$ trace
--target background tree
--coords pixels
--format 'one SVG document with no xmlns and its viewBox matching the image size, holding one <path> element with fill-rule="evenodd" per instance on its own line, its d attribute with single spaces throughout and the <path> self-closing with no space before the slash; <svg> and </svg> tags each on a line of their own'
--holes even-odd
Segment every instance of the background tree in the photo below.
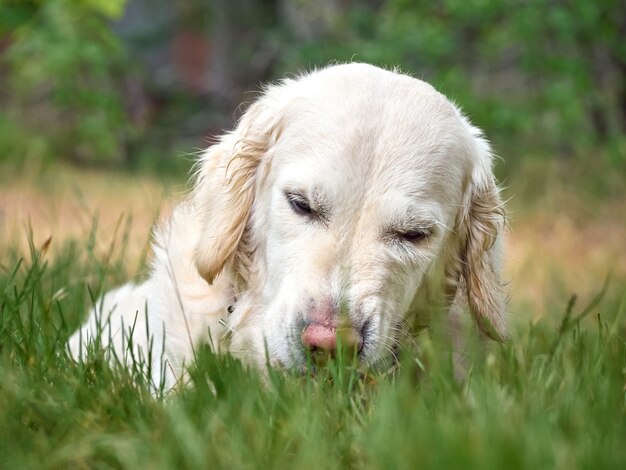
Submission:
<svg viewBox="0 0 626 470">
<path fill-rule="evenodd" d="M 11 0 L 2 8 L 0 74 L 6 105 L 0 112 L 0 134 L 15 144 L 7 154 L 32 153 L 92 162 L 150 161 L 165 167 L 180 150 L 205 147 L 205 139 L 232 125 L 239 104 L 251 101 L 259 83 L 337 61 L 360 60 L 401 69 L 429 81 L 463 107 L 497 144 L 511 152 L 539 154 L 544 157 L 586 155 L 592 148 L 608 148 L 615 163 L 625 164 L 626 94 L 626 20 L 619 0 L 536 0 L 526 1 L 488 0 L 372 0 L 364 1 L 342 0 L 185 0 L 173 3 L 144 0 L 89 1 L 67 0 Z M 36 136 L 23 144 L 18 135 Z"/>
</svg>

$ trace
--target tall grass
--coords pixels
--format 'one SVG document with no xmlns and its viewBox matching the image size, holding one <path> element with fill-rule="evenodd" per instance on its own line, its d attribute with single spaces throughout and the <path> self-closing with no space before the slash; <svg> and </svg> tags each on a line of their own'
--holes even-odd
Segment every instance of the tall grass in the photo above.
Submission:
<svg viewBox="0 0 626 470">
<path fill-rule="evenodd" d="M 399 370 L 393 375 L 362 371 L 350 364 L 332 363 L 314 376 L 298 376 L 272 370 L 265 378 L 229 357 L 217 357 L 206 347 L 198 351 L 189 386 L 167 396 L 153 398 L 147 383 L 127 370 L 108 365 L 102 351 L 95 351 L 85 363 L 75 363 L 67 357 L 64 344 L 102 290 L 125 277 L 124 266 L 116 257 L 96 258 L 88 241 L 68 244 L 53 260 L 46 261 L 45 249 L 32 248 L 29 260 L 7 255 L 0 266 L 0 467 L 13 468 L 437 468 L 624 468 L 626 461 L 626 300 L 593 305 L 587 310 L 563 301 L 560 326 L 541 321 L 518 328 L 507 345 L 490 345 L 484 353 L 474 355 L 467 381 L 461 384 L 454 380 L 449 351 L 430 335 L 420 335 L 417 348 L 409 348 L 401 357 Z"/>
</svg>

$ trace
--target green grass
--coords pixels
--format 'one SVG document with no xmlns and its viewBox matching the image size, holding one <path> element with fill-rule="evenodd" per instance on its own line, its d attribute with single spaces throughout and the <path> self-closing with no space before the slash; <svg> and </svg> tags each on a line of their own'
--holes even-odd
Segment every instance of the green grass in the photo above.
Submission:
<svg viewBox="0 0 626 470">
<path fill-rule="evenodd" d="M 625 299 L 589 309 L 560 307 L 561 323 L 544 321 L 519 327 L 508 345 L 490 345 L 485 353 L 476 355 L 466 384 L 454 382 L 448 350 L 428 335 L 420 335 L 419 348 L 404 353 L 399 371 L 392 376 L 359 371 L 349 365 L 331 364 L 315 377 L 294 376 L 273 370 L 266 380 L 229 357 L 215 357 L 207 347 L 199 351 L 190 386 L 170 396 L 153 399 L 146 384 L 126 370 L 109 367 L 97 350 L 86 363 L 76 364 L 67 357 L 63 344 L 82 319 L 90 302 L 103 290 L 126 277 L 120 260 L 102 260 L 90 255 L 90 242 L 69 244 L 52 262 L 36 251 L 32 258 L 20 261 L 13 254 L 0 261 L 0 467 L 12 468 L 447 468 L 623 468 L 626 464 L 626 342 Z"/>
</svg>

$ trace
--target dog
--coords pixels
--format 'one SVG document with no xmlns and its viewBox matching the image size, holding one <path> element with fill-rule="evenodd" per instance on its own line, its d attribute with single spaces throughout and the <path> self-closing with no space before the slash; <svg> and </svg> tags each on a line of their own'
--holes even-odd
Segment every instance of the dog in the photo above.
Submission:
<svg viewBox="0 0 626 470">
<path fill-rule="evenodd" d="M 482 334 L 501 342 L 507 338 L 505 290 L 501 275 L 504 209 L 493 173 L 490 145 L 459 109 L 429 84 L 401 73 L 357 62 L 330 66 L 268 86 L 244 114 L 233 131 L 224 135 L 198 158 L 192 192 L 155 231 L 151 272 L 145 283 L 125 285 L 105 294 L 92 310 L 86 323 L 69 339 L 69 351 L 75 359 L 85 358 L 90 344 L 96 342 L 125 364 L 147 366 L 152 382 L 172 389 L 181 380 L 199 345 L 208 342 L 254 366 L 304 370 L 312 354 L 335 354 L 339 342 L 369 366 L 392 353 L 406 318 L 421 315 L 420 309 L 438 291 L 450 316 L 468 310 Z"/>
</svg>

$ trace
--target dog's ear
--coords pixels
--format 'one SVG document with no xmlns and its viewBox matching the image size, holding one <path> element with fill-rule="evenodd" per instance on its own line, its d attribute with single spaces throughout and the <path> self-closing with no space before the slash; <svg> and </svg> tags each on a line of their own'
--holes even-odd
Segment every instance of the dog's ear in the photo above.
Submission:
<svg viewBox="0 0 626 470">
<path fill-rule="evenodd" d="M 461 243 L 460 253 L 462 286 L 466 289 L 469 308 L 474 319 L 481 331 L 495 340 L 502 341 L 507 338 L 506 311 L 506 294 L 501 276 L 503 233 L 505 225 L 505 214 L 497 185 L 492 170 L 492 156 L 490 147 L 478 129 L 467 123 L 473 138 L 473 144 L 470 151 L 473 155 L 473 168 L 462 208 L 460 225 Z"/>
<path fill-rule="evenodd" d="M 253 204 L 259 176 L 259 169 L 278 136 L 279 121 L 277 115 L 270 110 L 268 93 L 249 108 L 240 120 L 235 130 L 221 137 L 219 141 L 204 153 L 199 160 L 194 191 L 192 196 L 201 224 L 201 233 L 195 250 L 194 261 L 199 273 L 210 284 L 233 257 L 242 238 Z"/>
</svg>

